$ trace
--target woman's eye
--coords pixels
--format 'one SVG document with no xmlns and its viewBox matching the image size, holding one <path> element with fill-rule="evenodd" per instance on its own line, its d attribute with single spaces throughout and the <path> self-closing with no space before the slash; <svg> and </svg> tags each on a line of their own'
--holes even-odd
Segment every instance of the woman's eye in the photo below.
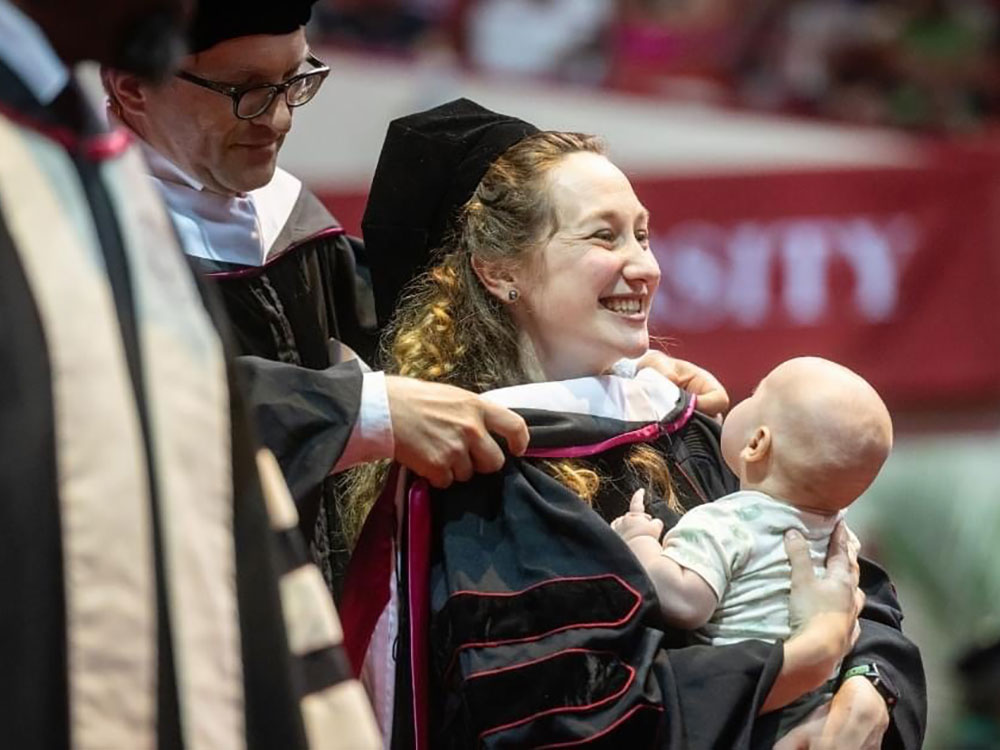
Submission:
<svg viewBox="0 0 1000 750">
<path fill-rule="evenodd" d="M 649 241 L 649 234 L 648 230 L 637 230 L 635 233 L 636 240 L 643 245 L 647 245 Z"/>
<path fill-rule="evenodd" d="M 591 237 L 605 242 L 613 242 L 615 239 L 615 235 L 611 230 L 607 229 L 603 229 L 596 232 Z"/>
</svg>

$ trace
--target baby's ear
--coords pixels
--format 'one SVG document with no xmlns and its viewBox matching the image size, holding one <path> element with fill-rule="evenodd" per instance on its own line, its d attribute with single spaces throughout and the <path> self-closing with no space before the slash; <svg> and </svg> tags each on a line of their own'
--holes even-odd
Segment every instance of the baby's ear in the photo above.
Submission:
<svg viewBox="0 0 1000 750">
<path fill-rule="evenodd" d="M 741 452 L 741 457 L 743 461 L 749 464 L 758 462 L 763 460 L 768 456 L 771 446 L 771 435 L 768 426 L 759 426 L 753 433 Z"/>
</svg>

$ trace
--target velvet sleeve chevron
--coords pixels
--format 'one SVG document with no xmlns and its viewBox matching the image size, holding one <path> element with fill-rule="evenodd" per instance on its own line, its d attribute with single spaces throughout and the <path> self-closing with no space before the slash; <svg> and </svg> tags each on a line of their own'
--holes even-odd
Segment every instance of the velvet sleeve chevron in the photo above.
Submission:
<svg viewBox="0 0 1000 750">
<path fill-rule="evenodd" d="M 605 521 L 554 480 L 527 462 L 511 461 L 501 475 L 478 478 L 460 490 L 438 493 L 434 500 L 436 537 L 442 541 L 431 568 L 431 697 L 444 696 L 434 712 L 441 724 L 432 728 L 434 747 L 560 747 L 587 741 L 588 747 L 731 748 L 750 747 L 754 718 L 781 666 L 781 648 L 753 641 L 726 648 L 670 648 L 659 625 L 655 594 L 643 571 Z M 530 550 L 546 550 L 537 558 Z"/>
<path fill-rule="evenodd" d="M 297 512 L 274 456 L 263 448 L 256 456 L 262 488 L 274 536 L 280 598 L 294 674 L 299 689 L 302 716 L 309 747 L 315 750 L 361 750 L 379 748 L 381 744 L 368 699 L 361 686 L 354 678 L 344 649 L 342 628 L 330 594 L 318 569 L 308 561 L 307 550 L 298 528 Z"/>
<path fill-rule="evenodd" d="M 588 748 L 752 748 L 754 719 L 782 665 L 782 647 L 752 641 L 724 648 L 696 647 L 673 649 L 658 621 L 659 609 L 648 577 L 620 539 L 594 511 L 556 481 L 526 461 L 511 459 L 500 473 L 478 477 L 443 491 L 432 491 L 425 481 L 396 470 L 370 516 L 355 553 L 342 601 L 352 661 L 366 683 L 389 748 L 564 747 L 585 743 Z"/>
</svg>

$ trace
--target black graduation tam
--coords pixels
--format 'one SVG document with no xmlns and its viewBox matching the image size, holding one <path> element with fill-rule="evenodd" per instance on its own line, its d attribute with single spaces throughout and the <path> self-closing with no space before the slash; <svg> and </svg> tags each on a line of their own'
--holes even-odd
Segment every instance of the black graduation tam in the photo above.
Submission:
<svg viewBox="0 0 1000 750">
<path fill-rule="evenodd" d="M 219 0 L 198 0 L 197 9 L 189 29 L 189 46 L 192 53 L 202 52 L 221 42 L 238 37 L 262 34 L 273 35 L 287 34 L 306 24 L 310 19 L 312 6 L 316 0 Z"/>
<path fill-rule="evenodd" d="M 379 324 L 384 325 L 392 314 L 402 289 L 427 266 L 431 251 L 442 244 L 459 209 L 468 201 L 491 164 L 509 148 L 527 136 L 539 132 L 535 126 L 513 117 L 493 112 L 467 99 L 458 99 L 432 109 L 393 120 L 389 125 L 371 187 L 362 223 L 366 251 L 371 269 Z"/>
</svg>

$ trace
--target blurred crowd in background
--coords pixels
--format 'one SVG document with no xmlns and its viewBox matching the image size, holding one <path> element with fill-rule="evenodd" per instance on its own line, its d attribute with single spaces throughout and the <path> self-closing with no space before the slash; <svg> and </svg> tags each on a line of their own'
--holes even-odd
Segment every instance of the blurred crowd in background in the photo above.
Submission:
<svg viewBox="0 0 1000 750">
<path fill-rule="evenodd" d="M 323 0 L 317 7 L 312 38 L 331 44 L 393 55 L 442 54 L 461 67 L 492 74 L 527 76 L 688 100 L 697 100 L 869 124 L 882 124 L 935 133 L 985 132 L 1000 123 L 1000 4 L 995 0 Z"/>
</svg>

